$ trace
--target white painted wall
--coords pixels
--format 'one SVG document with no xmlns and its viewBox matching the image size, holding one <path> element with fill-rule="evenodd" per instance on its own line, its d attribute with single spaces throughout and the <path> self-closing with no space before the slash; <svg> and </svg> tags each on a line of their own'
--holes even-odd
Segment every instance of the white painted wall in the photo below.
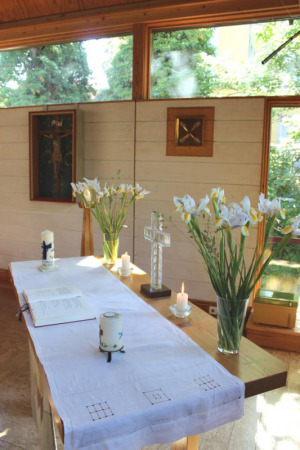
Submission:
<svg viewBox="0 0 300 450">
<path fill-rule="evenodd" d="M 0 268 L 6 269 L 9 262 L 30 259 L 40 259 L 41 255 L 40 242 L 40 234 L 42 230 L 49 229 L 54 232 L 55 257 L 80 256 L 82 219 L 83 211 L 75 204 L 52 202 L 29 201 L 29 124 L 28 115 L 29 111 L 39 111 L 43 108 L 30 108 L 13 108 L 0 110 L 0 208 L 1 212 L 0 227 Z M 104 181 L 109 180 L 120 169 L 124 182 L 133 183 L 134 165 L 134 116 L 135 106 L 133 102 L 123 102 L 118 104 L 113 103 L 69 105 L 48 108 L 49 110 L 70 109 L 78 109 L 82 120 L 83 158 L 83 176 L 90 178 L 97 176 Z M 128 221 L 128 228 L 122 232 L 120 251 L 128 250 L 132 255 L 133 229 L 132 216 Z M 98 225 L 94 221 L 94 234 L 95 252 L 100 255 L 102 247 L 102 237 Z"/>
<path fill-rule="evenodd" d="M 143 238 L 143 227 L 150 224 L 150 215 L 153 210 L 161 211 L 167 217 L 173 213 L 173 195 L 181 196 L 187 193 L 199 200 L 214 187 L 224 187 L 228 201 L 240 201 L 244 195 L 249 195 L 253 202 L 257 202 L 260 181 L 264 102 L 264 98 L 252 98 L 238 99 L 225 99 L 174 100 L 160 101 L 96 103 L 74 105 L 52 106 L 49 110 L 77 108 L 82 121 L 83 139 L 83 176 L 90 178 L 97 176 L 102 181 L 108 181 L 120 168 L 122 181 L 126 183 L 137 181 L 152 193 L 136 204 L 135 219 L 131 215 L 120 237 L 120 252 L 127 250 L 134 258 L 135 263 L 146 271 L 150 271 L 150 243 Z M 9 262 L 14 261 L 40 258 L 40 232 L 47 228 L 53 230 L 55 237 L 55 257 L 75 256 L 80 254 L 82 212 L 76 204 L 29 201 L 29 148 L 28 111 L 42 111 L 42 107 L 4 109 L 0 110 L 0 206 L 1 213 L 0 226 L 0 268 L 6 269 Z M 188 157 L 166 157 L 166 127 L 167 107 L 211 106 L 215 106 L 214 153 L 212 158 Z M 171 234 L 171 248 L 164 250 L 164 283 L 178 292 L 182 280 L 186 282 L 186 289 L 191 298 L 215 300 L 215 296 L 198 254 L 188 239 L 184 224 L 177 217 L 176 224 L 184 232 L 180 232 L 172 225 L 168 225 L 168 230 Z M 101 254 L 101 232 L 94 222 L 95 253 Z M 256 242 L 256 233 L 252 233 L 248 241 L 246 252 L 250 253 Z"/>
</svg>

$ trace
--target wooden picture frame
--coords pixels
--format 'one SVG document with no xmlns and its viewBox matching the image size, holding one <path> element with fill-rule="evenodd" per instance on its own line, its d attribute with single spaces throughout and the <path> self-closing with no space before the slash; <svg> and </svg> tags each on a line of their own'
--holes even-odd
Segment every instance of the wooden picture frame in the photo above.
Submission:
<svg viewBox="0 0 300 450">
<path fill-rule="evenodd" d="M 213 157 L 213 143 L 214 121 L 214 107 L 183 107 L 179 108 L 168 108 L 167 113 L 167 156 L 188 156 Z"/>
<path fill-rule="evenodd" d="M 59 111 L 29 112 L 29 135 L 30 157 L 30 200 L 64 202 L 76 202 L 72 194 L 71 182 L 76 182 L 76 110 L 61 110 Z"/>
</svg>

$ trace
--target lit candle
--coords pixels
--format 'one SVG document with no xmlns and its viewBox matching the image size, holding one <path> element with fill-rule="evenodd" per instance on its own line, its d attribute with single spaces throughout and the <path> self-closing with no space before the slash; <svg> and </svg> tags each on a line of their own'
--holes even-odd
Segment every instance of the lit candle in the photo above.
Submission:
<svg viewBox="0 0 300 450">
<path fill-rule="evenodd" d="M 188 301 L 188 294 L 184 292 L 184 283 L 182 283 L 182 285 L 181 292 L 177 294 L 177 301 L 176 306 L 177 310 L 183 311 L 187 309 Z"/>
<path fill-rule="evenodd" d="M 129 256 L 127 252 L 121 256 L 121 269 L 122 275 L 129 275 L 130 273 L 130 254 Z"/>
</svg>

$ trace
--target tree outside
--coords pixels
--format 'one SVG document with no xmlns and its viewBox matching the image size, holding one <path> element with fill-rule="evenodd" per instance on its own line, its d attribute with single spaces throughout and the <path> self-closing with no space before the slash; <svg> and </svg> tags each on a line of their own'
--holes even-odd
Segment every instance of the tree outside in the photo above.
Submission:
<svg viewBox="0 0 300 450">
<path fill-rule="evenodd" d="M 107 64 L 106 73 L 108 88 L 100 89 L 99 90 L 94 98 L 94 101 L 132 100 L 132 80 L 133 74 L 132 70 L 133 60 L 133 36 L 131 35 L 116 38 L 119 42 L 117 51 L 112 56 L 110 64 Z"/>
<path fill-rule="evenodd" d="M 246 96 L 259 95 L 294 95 L 300 92 L 300 67 L 299 36 L 290 42 L 287 46 L 264 65 L 261 62 L 276 49 L 299 30 L 300 20 L 295 20 L 292 26 L 288 20 L 248 25 L 239 25 L 227 27 L 205 28 L 153 33 L 151 77 L 151 98 L 190 97 Z M 227 46 L 222 42 L 226 37 L 226 28 L 230 28 L 230 33 L 235 35 L 235 41 L 230 41 Z M 243 40 L 244 48 L 241 52 L 241 45 L 239 39 Z M 245 27 L 249 29 L 247 38 L 245 38 Z"/>
<path fill-rule="evenodd" d="M 225 86 L 233 88 L 231 95 L 297 95 L 300 91 L 300 56 L 299 45 L 300 35 L 292 41 L 263 65 L 261 62 L 297 32 L 300 26 L 300 20 L 295 20 L 292 25 L 287 19 L 283 21 L 262 23 L 251 26 L 251 31 L 249 43 L 249 58 L 240 62 L 233 73 L 229 62 L 221 61 L 216 71 L 221 75 L 222 79 L 221 88 Z"/>
<path fill-rule="evenodd" d="M 208 55 L 213 56 L 216 54 L 216 48 L 212 42 L 214 32 L 213 28 L 196 29 L 171 31 L 156 32 L 152 34 L 151 82 L 151 98 L 187 97 L 192 97 L 207 96 L 214 90 L 215 82 L 211 65 L 205 61 Z"/>
<path fill-rule="evenodd" d="M 81 42 L 75 43 L 53 45 L 49 46 L 10 51 L 0 53 L 0 106 L 5 107 L 13 106 L 36 105 L 44 105 L 56 103 L 73 103 L 90 101 L 95 91 L 89 80 L 91 73 L 87 63 L 86 54 Z"/>
</svg>

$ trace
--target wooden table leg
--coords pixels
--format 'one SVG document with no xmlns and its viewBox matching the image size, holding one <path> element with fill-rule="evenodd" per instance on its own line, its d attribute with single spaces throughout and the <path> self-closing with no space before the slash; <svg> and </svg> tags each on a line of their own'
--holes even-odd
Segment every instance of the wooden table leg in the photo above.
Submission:
<svg viewBox="0 0 300 450">
<path fill-rule="evenodd" d="M 196 435 L 192 436 L 186 437 L 173 443 L 172 442 L 171 450 L 198 450 L 199 446 L 199 435 Z"/>
<path fill-rule="evenodd" d="M 91 210 L 88 208 L 83 207 L 83 220 L 82 229 L 81 250 L 81 256 L 86 256 L 93 255 L 94 253 L 93 229 L 92 224 L 92 217 Z"/>
</svg>

